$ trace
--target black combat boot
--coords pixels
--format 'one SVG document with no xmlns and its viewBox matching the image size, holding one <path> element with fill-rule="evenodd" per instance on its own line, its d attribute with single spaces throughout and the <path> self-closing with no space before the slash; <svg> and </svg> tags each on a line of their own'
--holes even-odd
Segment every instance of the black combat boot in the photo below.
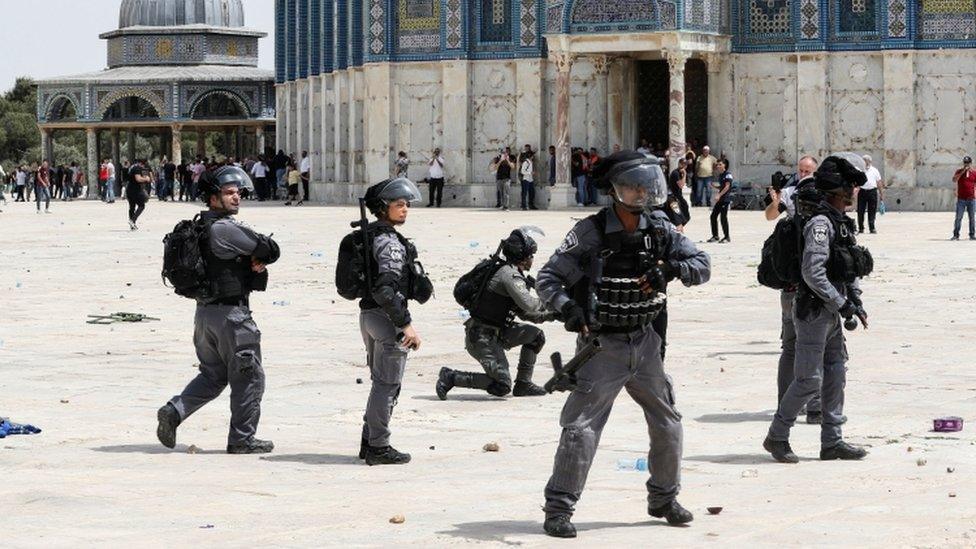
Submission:
<svg viewBox="0 0 976 549">
<path fill-rule="evenodd" d="M 818 411 L 808 411 L 806 415 L 806 424 L 821 424 L 823 419 L 822 412 Z"/>
<path fill-rule="evenodd" d="M 181 422 L 180 414 L 171 403 L 167 403 L 157 411 L 158 424 L 157 431 L 157 436 L 160 442 L 167 448 L 174 448 L 176 443 L 176 430 Z"/>
<path fill-rule="evenodd" d="M 681 506 L 676 500 L 672 500 L 671 502 L 663 506 L 653 509 L 649 507 L 648 512 L 652 517 L 661 518 L 665 518 L 669 525 L 681 525 L 692 521 L 693 517 L 692 513 Z"/>
<path fill-rule="evenodd" d="M 514 385 L 514 388 L 512 393 L 514 397 L 535 396 L 543 396 L 547 394 L 544 388 L 537 385 L 529 381 L 521 381 L 517 380 Z"/>
<path fill-rule="evenodd" d="M 252 454 L 269 453 L 273 451 L 274 445 L 272 441 L 265 441 L 252 437 L 242 443 L 230 444 L 227 447 L 227 454 Z"/>
<path fill-rule="evenodd" d="M 862 448 L 853 446 L 843 441 L 829 448 L 822 448 L 820 452 L 820 460 L 859 460 L 864 458 L 867 454 L 866 450 Z"/>
<path fill-rule="evenodd" d="M 544 530 L 548 536 L 561 538 L 575 538 L 577 535 L 575 526 L 571 523 L 569 515 L 558 515 L 546 518 L 544 525 Z"/>
<path fill-rule="evenodd" d="M 792 450 L 790 444 L 786 441 L 775 441 L 767 436 L 763 443 L 763 448 L 771 454 L 776 461 L 783 463 L 798 463 L 799 459 Z"/>
<path fill-rule="evenodd" d="M 365 459 L 367 465 L 405 464 L 410 462 L 411 458 L 410 454 L 402 453 L 398 451 L 391 446 L 379 447 L 368 446 L 366 450 Z"/>
<path fill-rule="evenodd" d="M 454 371 L 446 367 L 442 367 L 439 373 L 438 379 L 435 386 L 435 390 L 437 395 L 440 400 L 446 400 L 448 391 L 454 387 Z"/>
<path fill-rule="evenodd" d="M 359 450 L 358 458 L 363 461 L 366 457 L 368 447 L 369 447 L 367 439 L 363 438 L 361 441 L 360 452 Z"/>
</svg>

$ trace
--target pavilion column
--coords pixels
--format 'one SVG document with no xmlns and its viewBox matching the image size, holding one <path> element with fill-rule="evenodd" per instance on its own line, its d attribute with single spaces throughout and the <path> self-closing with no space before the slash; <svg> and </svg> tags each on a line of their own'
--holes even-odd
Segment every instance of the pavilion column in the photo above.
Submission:
<svg viewBox="0 0 976 549">
<path fill-rule="evenodd" d="M 256 138 L 256 144 L 257 154 L 261 156 L 265 155 L 266 144 L 264 126 L 258 126 L 255 128 Z"/>
<path fill-rule="evenodd" d="M 51 131 L 45 128 L 40 128 L 41 138 L 41 152 L 42 160 L 47 160 L 51 163 L 53 163 L 53 151 Z"/>
<path fill-rule="evenodd" d="M 602 106 L 602 109 L 598 109 L 595 115 L 593 129 L 596 139 L 595 143 L 601 155 L 605 156 L 611 154 L 611 144 L 609 140 L 609 130 L 608 117 L 602 113 L 608 113 L 608 78 L 610 66 L 613 58 L 606 55 L 591 56 L 595 74 L 594 86 L 596 99 L 598 103 L 598 107 Z"/>
<path fill-rule="evenodd" d="M 240 161 L 246 156 L 244 148 L 245 136 L 245 126 L 238 126 L 236 130 L 236 147 L 235 156 L 238 161 Z"/>
<path fill-rule="evenodd" d="M 113 163 L 117 164 L 121 164 L 120 159 L 120 133 L 118 129 L 112 129 L 110 134 L 111 136 L 111 155 Z"/>
<path fill-rule="evenodd" d="M 126 135 L 127 158 L 130 163 L 134 163 L 136 152 L 136 133 L 132 130 L 127 130 Z"/>
<path fill-rule="evenodd" d="M 98 182 L 99 160 L 97 156 L 98 153 L 97 132 L 95 128 L 90 127 L 86 129 L 87 145 L 86 149 L 87 155 L 87 165 L 86 182 L 88 186 L 88 199 L 99 199 Z"/>
<path fill-rule="evenodd" d="M 682 158 L 686 151 L 685 114 L 685 93 L 684 78 L 685 64 L 689 57 L 689 53 L 679 50 L 666 51 L 669 66 L 670 84 L 669 135 L 669 147 L 672 158 Z"/>
<path fill-rule="evenodd" d="M 556 148 L 556 184 L 561 185 L 569 185 L 571 173 L 570 126 L 570 78 L 574 55 L 566 52 L 550 53 L 549 59 L 555 63 L 557 71 L 556 88 L 556 133 L 554 141 Z"/>
<path fill-rule="evenodd" d="M 172 156 L 171 161 L 178 166 L 182 163 L 182 125 L 178 124 L 173 124 L 171 127 L 171 150 Z"/>
<path fill-rule="evenodd" d="M 206 129 L 198 128 L 197 130 L 197 134 L 196 155 L 199 157 L 206 157 L 206 143 L 207 133 Z"/>
</svg>

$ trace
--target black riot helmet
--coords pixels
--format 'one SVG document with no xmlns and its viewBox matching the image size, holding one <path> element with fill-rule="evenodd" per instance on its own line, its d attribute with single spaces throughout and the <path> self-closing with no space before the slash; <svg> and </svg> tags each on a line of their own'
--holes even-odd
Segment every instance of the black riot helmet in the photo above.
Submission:
<svg viewBox="0 0 976 549">
<path fill-rule="evenodd" d="M 534 256 L 538 249 L 538 247 L 533 235 L 544 236 L 544 232 L 540 228 L 532 226 L 525 226 L 520 228 L 513 230 L 508 237 L 501 242 L 501 246 L 502 252 L 507 262 L 512 263 L 518 263 Z"/>
<path fill-rule="evenodd" d="M 666 201 L 668 194 L 667 184 L 658 159 L 638 152 L 629 151 L 619 151 L 599 161 L 594 167 L 593 171 L 596 187 L 607 195 L 612 189 L 615 201 L 632 211 L 639 212 L 646 208 L 659 206 Z"/>
<path fill-rule="evenodd" d="M 421 195 L 419 190 L 413 182 L 404 177 L 391 178 L 378 183 L 368 188 L 364 197 L 365 205 L 374 215 L 378 216 L 387 209 L 390 203 L 400 199 L 404 199 L 411 203 L 421 200 Z"/>
<path fill-rule="evenodd" d="M 866 165 L 861 157 L 852 153 L 841 152 L 831 155 L 822 162 L 814 174 L 816 189 L 826 194 L 847 193 L 860 186 L 866 182 Z"/>
<path fill-rule="evenodd" d="M 226 166 L 214 171 L 205 171 L 201 175 L 198 183 L 201 195 L 207 202 L 211 196 L 219 195 L 223 187 L 229 185 L 233 185 L 239 188 L 244 185 L 248 179 L 248 175 L 240 168 L 235 166 Z"/>
</svg>

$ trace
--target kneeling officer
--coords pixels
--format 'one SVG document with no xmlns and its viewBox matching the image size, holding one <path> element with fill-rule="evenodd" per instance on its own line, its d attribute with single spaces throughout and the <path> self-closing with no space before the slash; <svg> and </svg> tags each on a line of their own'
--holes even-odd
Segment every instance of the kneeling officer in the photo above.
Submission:
<svg viewBox="0 0 976 549">
<path fill-rule="evenodd" d="M 537 357 L 545 343 L 545 335 L 541 329 L 532 325 L 514 322 L 515 315 L 536 324 L 553 320 L 554 314 L 545 310 L 543 303 L 529 290 L 533 283 L 526 274 L 531 268 L 538 245 L 530 234 L 531 228 L 515 229 L 500 245 L 505 263 L 484 266 L 497 268 L 470 306 L 471 318 L 465 322 L 465 347 L 469 354 L 478 361 L 485 370 L 485 374 L 457 371 L 444 367 L 440 371 L 435 391 L 441 400 L 445 400 L 450 389 L 457 387 L 480 389 L 500 398 L 510 393 L 517 397 L 546 395 L 546 391 L 531 381 Z M 506 349 L 521 346 L 516 379 L 513 389 Z"/>
<path fill-rule="evenodd" d="M 240 168 L 229 166 L 212 173 L 206 171 L 200 178 L 200 191 L 209 204 L 209 209 L 201 214 L 199 221 L 205 228 L 201 242 L 201 252 L 209 285 L 204 297 L 198 297 L 194 323 L 194 344 L 200 365 L 200 372 L 183 391 L 158 410 L 157 436 L 164 446 L 174 448 L 176 441 L 176 430 L 179 424 L 204 405 L 217 397 L 229 383 L 231 389 L 231 418 L 227 452 L 233 454 L 265 453 L 273 451 L 274 443 L 255 438 L 265 384 L 260 345 L 261 334 L 252 318 L 249 306 L 249 294 L 253 291 L 265 291 L 268 279 L 266 266 L 277 261 L 280 255 L 279 247 L 270 237 L 258 233 L 234 220 L 232 216 L 238 213 L 240 204 L 239 189 L 249 176 Z"/>
<path fill-rule="evenodd" d="M 613 205 L 579 222 L 539 273 L 538 292 L 549 308 L 560 312 L 568 331 L 579 332 L 579 349 L 598 336 L 603 350 L 578 370 L 576 387 L 565 402 L 560 421 L 562 432 L 551 477 L 545 489 L 545 532 L 553 537 L 575 537 L 576 531 L 570 520 L 581 494 L 602 433 L 617 394 L 624 388 L 643 409 L 651 438 L 649 461 L 651 474 L 647 482 L 649 514 L 675 525 L 690 522 L 694 517 L 675 500 L 679 490 L 682 447 L 681 415 L 676 409 L 672 381 L 663 368 L 660 337 L 651 326 L 666 301 L 665 289 L 668 281 L 678 278 L 687 286 L 705 283 L 710 277 L 709 255 L 699 250 L 666 219 L 646 215 L 644 207 L 661 205 L 667 197 L 667 186 L 658 162 L 634 151 L 622 151 L 609 156 L 596 166 L 593 173 L 599 188 L 613 198 Z"/>
</svg>

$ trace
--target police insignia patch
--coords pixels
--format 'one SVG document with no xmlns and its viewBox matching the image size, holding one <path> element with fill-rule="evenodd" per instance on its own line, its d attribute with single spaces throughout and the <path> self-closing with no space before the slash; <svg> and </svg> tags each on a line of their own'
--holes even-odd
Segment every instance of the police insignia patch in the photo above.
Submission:
<svg viewBox="0 0 976 549">
<path fill-rule="evenodd" d="M 574 231 L 570 231 L 567 235 L 562 243 L 558 249 L 557 248 L 557 253 L 565 253 L 574 248 L 578 245 L 578 238 Z"/>
<path fill-rule="evenodd" d="M 820 225 L 815 227 L 814 228 L 814 241 L 819 244 L 825 243 L 827 239 L 827 225 Z"/>
</svg>

